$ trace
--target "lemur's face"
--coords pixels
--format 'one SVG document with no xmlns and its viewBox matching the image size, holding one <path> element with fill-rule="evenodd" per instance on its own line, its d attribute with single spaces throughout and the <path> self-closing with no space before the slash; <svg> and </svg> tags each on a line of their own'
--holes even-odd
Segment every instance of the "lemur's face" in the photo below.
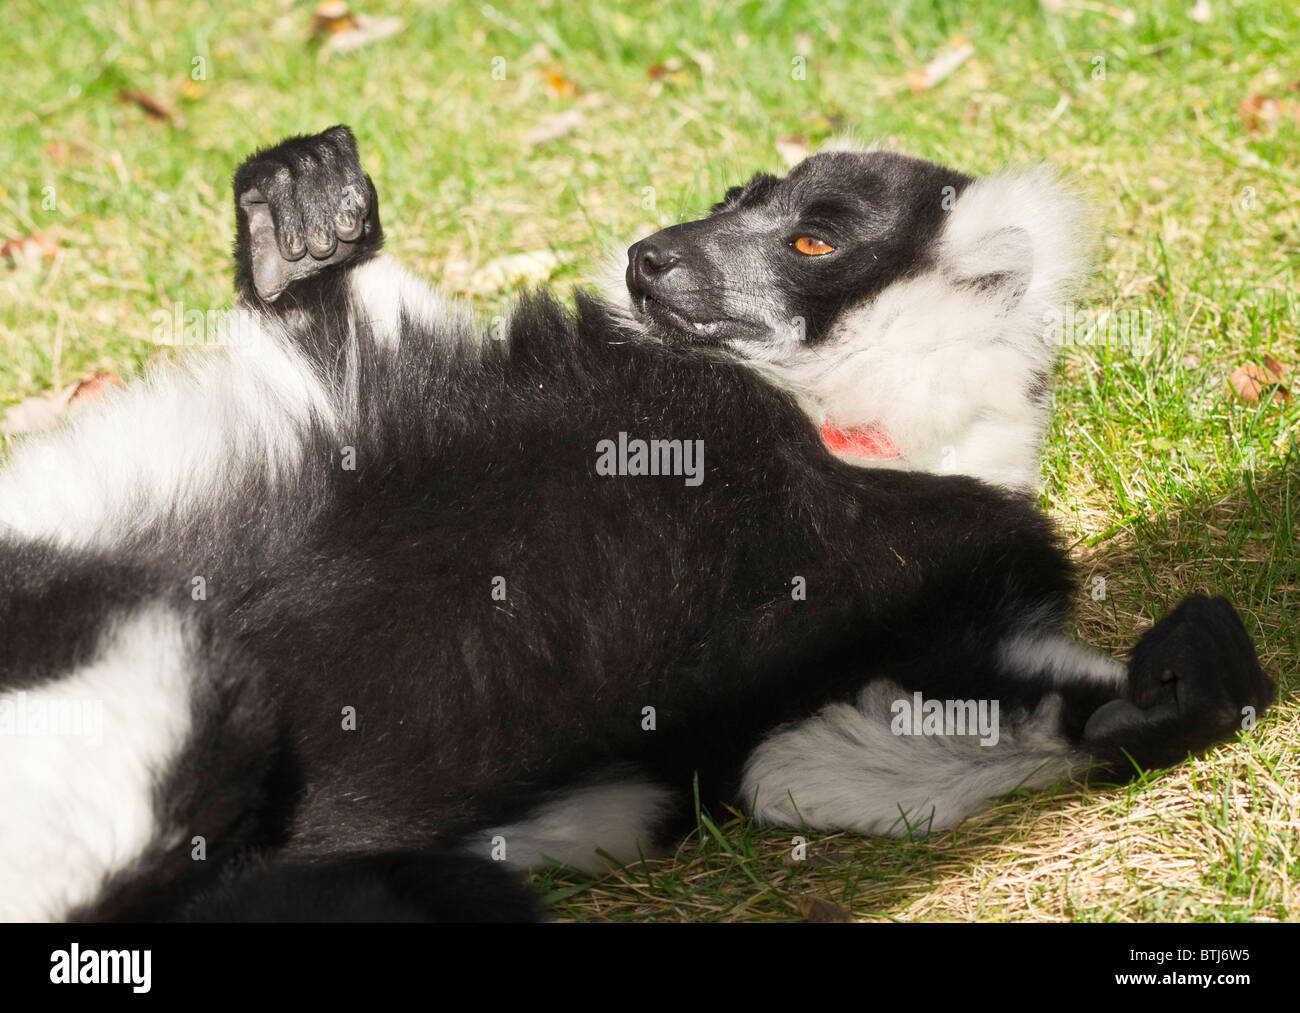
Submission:
<svg viewBox="0 0 1300 1013">
<path fill-rule="evenodd" d="M 744 186 L 732 188 L 705 218 L 664 229 L 629 248 L 626 281 L 634 310 L 649 328 L 665 339 L 742 347 L 753 355 L 777 354 L 791 343 L 814 344 L 825 339 L 838 316 L 924 264 L 942 228 L 943 214 L 972 178 L 925 161 L 891 152 L 829 152 L 808 158 L 782 178 L 760 173 Z"/>
</svg>

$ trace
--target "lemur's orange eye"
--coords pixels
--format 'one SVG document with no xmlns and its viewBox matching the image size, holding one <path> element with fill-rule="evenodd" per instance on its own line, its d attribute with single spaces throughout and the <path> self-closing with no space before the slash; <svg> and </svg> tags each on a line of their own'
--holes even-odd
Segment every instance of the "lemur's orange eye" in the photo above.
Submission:
<svg viewBox="0 0 1300 1013">
<path fill-rule="evenodd" d="M 817 238 L 809 236 L 801 236 L 795 240 L 794 246 L 800 253 L 811 256 L 817 256 L 833 252 L 835 248 L 829 244 Z"/>
</svg>

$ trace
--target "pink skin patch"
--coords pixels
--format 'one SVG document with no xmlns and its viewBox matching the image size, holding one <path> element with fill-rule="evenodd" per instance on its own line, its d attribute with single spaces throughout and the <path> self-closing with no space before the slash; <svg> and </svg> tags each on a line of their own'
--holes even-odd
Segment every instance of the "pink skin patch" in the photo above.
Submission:
<svg viewBox="0 0 1300 1013">
<path fill-rule="evenodd" d="M 901 452 L 883 431 L 874 426 L 859 428 L 841 429 L 828 419 L 821 428 L 821 435 L 826 446 L 833 452 L 871 458 L 892 458 L 901 456 Z"/>
</svg>

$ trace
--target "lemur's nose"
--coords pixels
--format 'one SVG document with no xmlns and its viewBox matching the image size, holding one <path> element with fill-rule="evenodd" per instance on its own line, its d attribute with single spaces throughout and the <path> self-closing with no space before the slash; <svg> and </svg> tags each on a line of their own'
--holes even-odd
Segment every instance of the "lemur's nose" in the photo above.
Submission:
<svg viewBox="0 0 1300 1013">
<path fill-rule="evenodd" d="M 682 259 L 682 251 L 672 238 L 660 233 L 635 243 L 628 251 L 629 263 L 627 273 L 628 288 L 635 292 L 644 292 L 652 287 Z"/>
</svg>

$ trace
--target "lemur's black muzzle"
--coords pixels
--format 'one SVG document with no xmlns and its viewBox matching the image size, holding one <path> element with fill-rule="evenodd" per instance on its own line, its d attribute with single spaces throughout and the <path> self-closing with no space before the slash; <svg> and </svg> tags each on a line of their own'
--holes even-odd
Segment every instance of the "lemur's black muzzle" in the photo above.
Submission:
<svg viewBox="0 0 1300 1013">
<path fill-rule="evenodd" d="M 703 288 L 707 288 L 708 260 L 704 241 L 711 222 L 707 219 L 671 226 L 629 247 L 626 280 L 629 293 L 638 304 L 647 298 L 674 306 L 689 313 Z"/>
<path fill-rule="evenodd" d="M 722 285 L 722 265 L 736 258 L 725 231 L 720 235 L 718 218 L 712 217 L 669 227 L 629 247 L 626 284 L 634 309 L 646 321 L 695 341 L 717 341 L 734 334 L 740 325 L 732 309 L 725 301 L 726 286 Z"/>
<path fill-rule="evenodd" d="M 668 277 L 676 270 L 683 259 L 685 251 L 682 244 L 672 235 L 673 229 L 664 230 L 636 243 L 629 249 L 626 281 L 629 293 L 635 297 L 655 296 L 656 292 L 672 284 Z"/>
</svg>

